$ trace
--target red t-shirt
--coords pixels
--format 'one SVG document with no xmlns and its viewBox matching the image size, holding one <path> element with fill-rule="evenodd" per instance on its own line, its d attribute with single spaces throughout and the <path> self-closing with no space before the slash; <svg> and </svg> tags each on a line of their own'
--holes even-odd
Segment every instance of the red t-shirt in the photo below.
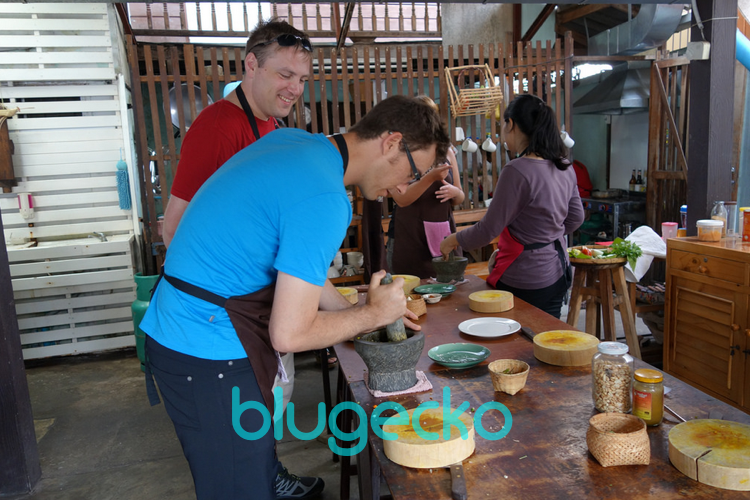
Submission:
<svg viewBox="0 0 750 500">
<path fill-rule="evenodd" d="M 198 190 L 213 173 L 231 157 L 255 141 L 255 137 L 247 117 L 242 109 L 229 101 L 222 99 L 203 110 L 189 129 L 181 146 L 180 159 L 171 190 L 171 194 L 189 202 Z M 275 119 L 271 118 L 265 122 L 255 117 L 260 135 L 264 136 L 275 129 Z"/>
</svg>

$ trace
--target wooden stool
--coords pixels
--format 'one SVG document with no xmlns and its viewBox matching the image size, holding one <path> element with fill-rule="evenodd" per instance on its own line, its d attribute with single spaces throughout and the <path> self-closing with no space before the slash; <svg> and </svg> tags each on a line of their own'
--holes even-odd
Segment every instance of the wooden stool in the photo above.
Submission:
<svg viewBox="0 0 750 500">
<path fill-rule="evenodd" d="M 641 359 L 640 347 L 635 327 L 633 314 L 624 273 L 624 262 L 600 264 L 574 262 L 570 263 L 576 268 L 572 289 L 571 299 L 567 319 L 569 325 L 576 327 L 579 317 L 582 301 L 587 300 L 586 317 L 586 332 L 593 335 L 597 335 L 597 326 L 600 310 L 603 317 L 604 339 L 608 341 L 616 341 L 616 334 L 614 314 L 614 308 L 618 307 L 620 312 L 629 352 L 634 357 Z M 612 286 L 614 282 L 615 295 L 612 294 Z"/>
</svg>

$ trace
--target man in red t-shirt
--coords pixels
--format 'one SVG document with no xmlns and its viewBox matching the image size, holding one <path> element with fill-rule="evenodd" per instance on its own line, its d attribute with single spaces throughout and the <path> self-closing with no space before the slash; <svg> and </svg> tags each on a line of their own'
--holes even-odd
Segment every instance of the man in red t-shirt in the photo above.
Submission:
<svg viewBox="0 0 750 500">
<path fill-rule="evenodd" d="M 292 107 L 302 95 L 309 76 L 312 47 L 308 36 L 285 22 L 274 19 L 268 22 L 259 24 L 251 34 L 246 45 L 245 75 L 240 85 L 225 98 L 204 109 L 198 116 L 186 134 L 181 149 L 181 155 L 164 218 L 163 239 L 168 248 L 186 208 L 198 190 L 224 163 L 238 152 L 278 127 L 276 117 L 288 116 Z M 323 479 L 313 477 L 297 477 L 277 462 L 276 493 L 278 499 L 308 498 L 316 496 L 324 489 Z M 282 359 L 290 380 L 286 383 L 277 382 L 284 392 L 285 404 L 292 394 L 294 367 L 293 354 L 287 353 Z"/>
<path fill-rule="evenodd" d="M 303 95 L 305 84 L 309 76 L 311 54 L 311 45 L 308 36 L 283 21 L 273 20 L 259 25 L 250 36 L 246 45 L 245 75 L 239 87 L 225 98 L 204 109 L 187 132 L 181 147 L 181 155 L 164 218 L 163 239 L 168 249 L 182 215 L 195 194 L 205 181 L 224 163 L 238 152 L 279 126 L 275 117 L 287 116 L 295 102 Z M 244 109 L 241 100 L 243 95 L 254 117 L 250 118 Z"/>
</svg>

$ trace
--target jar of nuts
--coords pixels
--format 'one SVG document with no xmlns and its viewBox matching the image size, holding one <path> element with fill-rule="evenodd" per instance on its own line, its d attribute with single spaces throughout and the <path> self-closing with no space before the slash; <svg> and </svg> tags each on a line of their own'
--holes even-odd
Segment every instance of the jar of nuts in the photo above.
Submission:
<svg viewBox="0 0 750 500">
<path fill-rule="evenodd" d="M 618 342 L 601 342 L 598 347 L 598 352 L 592 357 L 592 392 L 595 408 L 601 412 L 610 412 L 629 413 L 631 409 L 633 358 L 628 354 L 628 345 Z"/>
</svg>

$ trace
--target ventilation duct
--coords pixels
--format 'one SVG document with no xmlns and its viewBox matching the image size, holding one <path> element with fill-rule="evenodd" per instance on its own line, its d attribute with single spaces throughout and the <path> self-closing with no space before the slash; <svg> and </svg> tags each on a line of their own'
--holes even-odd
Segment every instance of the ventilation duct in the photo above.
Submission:
<svg viewBox="0 0 750 500">
<path fill-rule="evenodd" d="M 604 31 L 588 39 L 588 55 L 633 55 L 662 45 L 674 33 L 682 18 L 683 4 L 641 4 L 638 15 L 630 21 Z"/>
<path fill-rule="evenodd" d="M 683 14 L 683 4 L 641 4 L 638 15 L 628 22 L 602 32 L 590 38 L 588 44 L 588 55 L 606 56 L 613 55 L 633 55 L 663 45 L 675 31 L 680 24 Z M 647 110 L 650 91 L 650 61 L 632 61 L 615 66 L 611 72 L 602 82 L 576 102 L 573 107 L 574 113 L 624 114 Z"/>
</svg>

